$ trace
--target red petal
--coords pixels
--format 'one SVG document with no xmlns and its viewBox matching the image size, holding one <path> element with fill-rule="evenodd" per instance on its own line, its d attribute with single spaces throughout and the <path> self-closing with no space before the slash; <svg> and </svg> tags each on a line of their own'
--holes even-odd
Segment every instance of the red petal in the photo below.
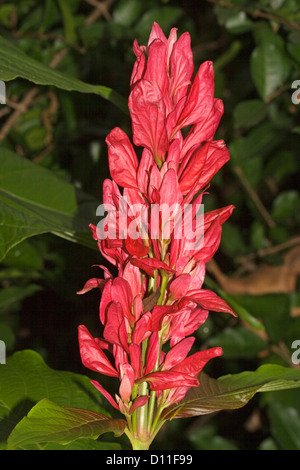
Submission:
<svg viewBox="0 0 300 470">
<path fill-rule="evenodd" d="M 194 259 L 199 260 L 204 263 L 206 263 L 213 257 L 217 250 L 219 246 L 221 238 L 222 227 L 220 223 L 219 219 L 216 219 L 207 231 L 205 232 L 204 237 L 199 244 L 200 248 L 195 244 L 194 250 L 192 250 Z"/>
<path fill-rule="evenodd" d="M 160 90 L 164 93 L 167 86 L 168 86 L 167 65 L 167 44 L 159 39 L 155 39 L 151 44 L 148 49 L 148 58 L 147 62 L 146 71 L 143 78 L 148 81 L 156 84 Z"/>
<path fill-rule="evenodd" d="M 79 291 L 76 293 L 80 295 L 85 293 L 95 288 L 97 288 L 102 289 L 107 281 L 103 279 L 93 278 L 86 282 L 83 288 Z"/>
<path fill-rule="evenodd" d="M 132 145 L 127 135 L 119 128 L 114 128 L 106 138 L 106 142 L 108 146 L 108 155 L 110 171 L 112 177 L 119 186 L 126 187 L 137 188 L 136 175 L 138 165 L 138 161 Z"/>
<path fill-rule="evenodd" d="M 133 299 L 132 291 L 130 285 L 126 280 L 121 277 L 116 277 L 112 283 L 111 290 L 111 294 L 112 300 L 118 301 L 122 306 L 123 311 L 128 320 L 130 320 L 132 316 L 132 312 L 131 311 Z"/>
<path fill-rule="evenodd" d="M 173 311 L 173 307 L 164 305 L 165 306 L 160 306 L 156 305 L 153 309 L 151 316 L 151 320 L 152 322 L 151 327 L 152 331 L 159 331 L 161 328 L 162 323 L 164 316 L 165 316 L 172 313 Z"/>
<path fill-rule="evenodd" d="M 172 369 L 175 365 L 179 363 L 179 364 L 185 359 L 191 348 L 195 340 L 195 338 L 193 337 L 189 337 L 184 339 L 178 343 L 172 348 L 171 349 L 166 355 L 163 366 L 163 370 L 168 370 Z"/>
<path fill-rule="evenodd" d="M 211 111 L 214 100 L 214 73 L 212 61 L 207 61 L 202 63 L 197 73 L 192 85 L 184 107 L 178 120 L 177 126 L 180 128 L 205 120 Z"/>
<path fill-rule="evenodd" d="M 183 274 L 178 276 L 173 280 L 172 281 L 169 288 L 173 299 L 179 299 L 183 297 L 187 292 L 189 288 L 191 280 L 191 278 L 190 274 L 186 273 Z"/>
<path fill-rule="evenodd" d="M 148 192 L 149 177 L 151 168 L 155 162 L 154 161 L 153 155 L 151 151 L 147 148 L 146 147 L 143 151 L 137 173 L 137 180 L 139 189 L 143 194 L 147 194 Z"/>
<path fill-rule="evenodd" d="M 193 54 L 191 48 L 191 39 L 189 33 L 183 33 L 180 37 L 175 43 L 173 47 L 170 59 L 171 95 L 173 98 L 175 104 L 185 95 L 191 79 L 193 72 L 194 68 L 193 59 Z"/>
<path fill-rule="evenodd" d="M 210 226 L 216 218 L 219 218 L 221 224 L 223 224 L 231 215 L 234 209 L 234 205 L 231 205 L 218 209 L 205 213 L 204 218 L 204 231 L 206 232 Z"/>
<path fill-rule="evenodd" d="M 143 258 L 145 259 L 132 258 L 131 263 L 143 270 L 148 274 L 154 277 L 155 270 L 157 269 L 161 269 L 166 272 L 169 273 L 174 273 L 174 270 L 171 268 L 165 263 L 155 258 Z"/>
<path fill-rule="evenodd" d="M 213 108 L 205 121 L 195 124 L 191 129 L 187 136 L 184 140 L 181 150 L 181 160 L 188 151 L 195 145 L 199 146 L 203 142 L 212 140 L 219 124 L 221 118 L 224 112 L 224 107 L 223 102 L 219 99 L 214 99 L 214 103 Z"/>
<path fill-rule="evenodd" d="M 151 335 L 149 342 L 146 362 L 145 373 L 145 375 L 149 373 L 154 369 L 157 362 L 160 347 L 158 333 L 156 332 Z"/>
<path fill-rule="evenodd" d="M 133 46 L 133 50 L 137 58 L 134 64 L 133 69 L 131 74 L 130 85 L 131 89 L 135 84 L 135 83 L 143 77 L 145 71 L 146 63 L 146 58 L 142 47 L 139 46 L 136 40 L 134 40 Z"/>
<path fill-rule="evenodd" d="M 235 316 L 237 316 L 234 311 L 230 308 L 228 304 L 216 294 L 213 291 L 202 289 L 198 290 L 194 290 L 189 292 L 185 298 L 194 301 L 204 309 L 206 310 L 210 310 L 218 312 L 222 312 L 229 313 Z"/>
<path fill-rule="evenodd" d="M 129 346 L 130 359 L 131 365 L 135 373 L 135 378 L 137 378 L 141 375 L 142 371 L 141 351 L 141 346 L 135 343 L 131 343 Z"/>
<path fill-rule="evenodd" d="M 178 184 L 178 179 L 176 171 L 174 169 L 170 169 L 165 173 L 160 189 L 160 205 L 167 205 L 171 210 L 173 205 L 175 205 L 181 202 L 182 196 Z"/>
<path fill-rule="evenodd" d="M 146 338 L 150 336 L 151 332 L 151 314 L 149 313 L 145 313 L 136 324 L 135 327 L 134 331 L 132 335 L 132 341 L 137 344 L 140 345 Z"/>
<path fill-rule="evenodd" d="M 150 388 L 155 391 L 164 390 L 170 389 L 175 387 L 184 386 L 190 387 L 195 386 L 199 386 L 199 382 L 196 377 L 192 377 L 184 373 L 173 371 L 166 371 L 162 372 L 155 372 L 146 376 L 144 376 L 136 382 L 141 382 L 146 381 L 150 383 Z"/>
<path fill-rule="evenodd" d="M 120 383 L 119 392 L 120 396 L 123 401 L 129 401 L 131 396 L 132 388 L 134 383 L 135 375 L 134 377 L 134 372 L 130 364 L 126 363 L 120 365 L 121 385 Z"/>
<path fill-rule="evenodd" d="M 223 140 L 208 142 L 194 151 L 190 158 L 188 154 L 186 157 L 187 163 L 183 162 L 182 164 L 184 168 L 180 175 L 179 184 L 182 193 L 185 194 L 196 185 L 196 193 L 206 186 L 223 165 L 228 161 L 230 157 L 229 152 Z"/>
<path fill-rule="evenodd" d="M 150 395 L 143 395 L 145 396 L 140 396 L 135 399 L 130 409 L 130 414 L 132 414 L 137 408 L 145 405 L 148 401 L 150 397 Z"/>
<path fill-rule="evenodd" d="M 205 162 L 205 163 L 201 172 L 200 178 L 197 185 L 197 189 L 198 191 L 206 186 L 223 165 L 230 159 L 230 155 L 228 150 L 223 140 L 218 140 L 220 141 L 215 141 L 211 142 L 209 148 Z"/>
<path fill-rule="evenodd" d="M 135 239 L 131 239 L 133 238 L 127 237 L 124 242 L 126 249 L 130 255 L 139 257 L 143 257 L 147 255 L 149 251 L 149 247 L 145 246 L 141 238 Z"/>
<path fill-rule="evenodd" d="M 198 181 L 206 161 L 210 145 L 210 143 L 208 142 L 202 146 L 198 148 L 192 153 L 187 154 L 185 159 L 182 163 L 179 174 L 179 187 L 183 194 L 186 194 Z"/>
<path fill-rule="evenodd" d="M 172 371 L 176 371 L 191 375 L 192 376 L 197 376 L 203 368 L 208 361 L 213 358 L 221 355 L 224 353 L 220 347 L 215 347 L 217 348 L 212 348 L 204 351 L 200 351 L 186 358 L 179 364 L 173 367 Z"/>
<path fill-rule="evenodd" d="M 79 343 L 80 353 L 82 362 L 84 366 L 94 371 L 110 376 L 114 377 L 118 377 L 118 373 L 108 360 L 104 352 L 100 349 L 99 345 L 91 335 L 87 329 L 83 324 L 78 327 Z"/>
<path fill-rule="evenodd" d="M 112 300 L 111 293 L 111 287 L 113 280 L 108 280 L 103 290 L 100 303 L 99 312 L 100 320 L 102 324 L 105 324 L 106 318 L 106 309 L 108 305 L 111 301 Z"/>
<path fill-rule="evenodd" d="M 161 91 L 156 84 L 145 80 L 141 80 L 133 89 L 129 97 L 129 107 L 132 121 L 133 139 L 135 145 L 146 147 L 151 151 L 156 159 L 163 160 L 165 152 L 168 150 L 169 144 L 168 138 L 165 125 L 166 113 L 166 106 Z"/>
<path fill-rule="evenodd" d="M 100 383 L 95 380 L 90 380 L 90 381 L 103 395 L 111 404 L 112 406 L 118 410 L 119 410 L 119 407 L 116 402 L 110 394 L 104 389 Z"/>
<path fill-rule="evenodd" d="M 127 332 L 125 324 L 122 306 L 119 302 L 114 301 L 109 304 L 107 311 L 107 318 L 103 333 L 104 338 L 109 342 L 114 344 L 118 344 L 128 351 L 127 338 Z"/>
<path fill-rule="evenodd" d="M 149 36 L 148 43 L 148 47 L 155 39 L 159 39 L 167 44 L 167 39 L 158 23 L 156 22 L 154 22 Z"/>
</svg>

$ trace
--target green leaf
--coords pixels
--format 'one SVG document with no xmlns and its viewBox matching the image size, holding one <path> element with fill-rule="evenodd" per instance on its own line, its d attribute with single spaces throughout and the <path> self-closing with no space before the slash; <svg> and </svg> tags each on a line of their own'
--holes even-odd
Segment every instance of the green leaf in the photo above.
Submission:
<svg viewBox="0 0 300 470">
<path fill-rule="evenodd" d="M 236 128 L 242 127 L 243 128 L 249 128 L 258 124 L 267 116 L 266 110 L 266 106 L 264 102 L 257 99 L 252 99 L 254 100 L 249 100 L 241 102 L 235 107 L 234 112 L 234 124 Z"/>
<path fill-rule="evenodd" d="M 219 346 L 223 349 L 223 358 L 253 358 L 260 352 L 268 347 L 267 343 L 257 335 L 250 331 L 242 327 L 231 328 L 229 327 L 209 340 L 208 344 L 210 347 Z"/>
<path fill-rule="evenodd" d="M 96 439 L 103 433 L 113 432 L 115 436 L 119 436 L 123 433 L 126 426 L 126 421 L 122 419 L 113 419 L 94 411 L 84 409 L 69 407 L 62 407 L 47 399 L 43 399 L 32 408 L 26 417 L 21 420 L 13 430 L 8 439 L 7 444 L 7 450 L 21 449 L 28 445 L 52 442 L 67 444 L 80 438 L 87 438 Z"/>
<path fill-rule="evenodd" d="M 194 449 L 199 450 L 238 450 L 234 443 L 223 437 L 218 435 L 217 432 L 216 426 L 209 424 L 194 430 L 189 436 L 189 440 Z"/>
<path fill-rule="evenodd" d="M 256 330 L 265 330 L 264 326 L 261 321 L 250 313 L 243 305 L 240 301 L 240 299 L 243 299 L 243 296 L 237 299 L 236 301 L 236 297 L 226 293 L 220 288 L 216 282 L 212 280 L 208 275 L 205 279 L 205 283 L 211 288 L 217 291 L 220 296 L 230 305 L 240 319 L 247 323 L 248 325 Z"/>
<path fill-rule="evenodd" d="M 149 9 L 143 14 L 135 28 L 136 34 L 143 38 L 148 37 L 149 31 L 151 30 L 154 20 L 159 24 L 163 31 L 168 31 L 179 19 L 183 14 L 182 8 L 176 6 L 168 5 L 161 6 L 155 7 Z"/>
<path fill-rule="evenodd" d="M 5 346 L 6 354 L 14 349 L 16 341 L 15 335 L 13 329 L 5 322 L 0 320 L 0 332 L 1 332 L 0 336 L 0 340 L 5 342 Z"/>
<path fill-rule="evenodd" d="M 62 0 L 58 0 L 59 7 L 63 18 L 65 39 L 70 42 L 76 43 L 76 24 L 74 20 L 74 18 L 68 4 Z"/>
<path fill-rule="evenodd" d="M 0 313 L 7 312 L 11 310 L 16 304 L 24 299 L 33 295 L 42 289 L 41 286 L 35 284 L 31 284 L 26 286 L 14 286 L 12 285 L 2 289 L 0 292 Z"/>
<path fill-rule="evenodd" d="M 18 77 L 22 78 L 39 85 L 51 85 L 67 91 L 76 91 L 82 93 L 92 93 L 100 96 L 105 99 L 110 101 L 128 114 L 127 102 L 113 90 L 104 86 L 88 84 L 76 78 L 67 75 L 51 68 L 43 64 L 28 56 L 21 50 L 0 35 L 0 78 L 4 81 L 8 81 L 13 80 Z"/>
<path fill-rule="evenodd" d="M 49 170 L 39 166 L 3 148 L 0 153 L 0 164 L 1 168 L 0 183 L 0 260 L 2 260 L 10 249 L 22 241 L 34 235 L 45 233 L 52 233 L 68 240 L 82 244 L 88 247 L 95 248 L 89 228 L 92 219 L 87 217 L 94 217 L 96 213 L 97 202 L 89 196 L 83 195 L 79 192 L 69 183 L 57 177 Z"/>
<path fill-rule="evenodd" d="M 277 403 L 272 403 L 269 407 L 268 411 L 268 415 L 270 420 L 271 428 L 271 432 L 276 441 L 283 450 L 300 450 L 300 415 L 298 411 L 292 406 L 285 406 L 281 404 Z"/>
<path fill-rule="evenodd" d="M 273 391 L 300 387 L 300 370 L 291 369 L 276 365 L 268 364 L 259 367 L 256 371 L 247 371 L 237 374 L 224 376 L 217 379 L 210 378 L 202 372 L 199 377 L 200 387 L 191 388 L 182 401 L 165 410 L 164 415 L 164 419 L 181 418 L 209 414 L 217 411 L 238 409 L 246 405 L 253 396 L 258 392 Z"/>
<path fill-rule="evenodd" d="M 0 441 L 4 442 L 12 430 L 37 402 L 45 398 L 61 406 L 74 407 L 86 409 L 108 415 L 108 414 L 102 406 L 102 398 L 99 393 L 91 383 L 88 377 L 75 373 L 51 369 L 37 352 L 29 350 L 16 352 L 6 360 L 6 365 L 0 366 Z"/>
<path fill-rule="evenodd" d="M 288 76 L 290 68 L 289 67 L 289 62 L 287 58 L 276 44 L 272 42 L 265 41 L 254 49 L 251 58 L 251 71 L 253 79 L 260 96 L 264 99 L 268 98 L 276 89 L 282 85 Z"/>
<path fill-rule="evenodd" d="M 279 149 L 278 153 L 272 154 L 271 158 L 267 164 L 265 170 L 266 175 L 270 176 L 278 182 L 280 182 L 285 178 L 290 175 L 299 171 L 299 163 L 296 154 L 288 150 L 284 149 Z"/>
<path fill-rule="evenodd" d="M 255 318 L 258 323 L 260 318 L 261 319 L 267 334 L 273 344 L 275 344 L 281 341 L 285 340 L 285 336 L 287 332 L 286 326 L 289 322 L 290 316 L 290 300 L 288 296 L 283 294 L 270 294 L 268 295 L 257 296 L 247 295 L 235 295 L 230 297 L 244 308 Z M 234 309 L 234 304 L 230 304 Z"/>
<path fill-rule="evenodd" d="M 126 27 L 132 27 L 135 22 L 143 11 L 144 11 L 145 7 L 144 3 L 143 3 L 138 0 L 122 0 L 118 2 L 113 12 L 113 19 L 114 23 L 119 24 Z"/>
<path fill-rule="evenodd" d="M 287 190 L 281 192 L 276 198 L 273 203 L 271 214 L 272 217 L 277 223 L 290 217 L 295 217 L 299 213 L 300 205 L 300 193 L 296 190 Z"/>
</svg>

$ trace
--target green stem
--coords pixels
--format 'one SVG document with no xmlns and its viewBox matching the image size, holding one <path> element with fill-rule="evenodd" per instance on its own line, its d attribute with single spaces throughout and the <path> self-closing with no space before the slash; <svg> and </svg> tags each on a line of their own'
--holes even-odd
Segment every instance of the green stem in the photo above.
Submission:
<svg viewBox="0 0 300 470">
<path fill-rule="evenodd" d="M 151 395 L 148 403 L 134 411 L 132 418 L 132 433 L 128 428 L 126 433 L 132 445 L 133 450 L 147 450 L 154 437 L 162 426 L 164 421 L 159 422 L 161 411 L 160 409 L 154 419 L 154 415 L 156 396 L 156 392 L 151 391 Z M 138 385 L 134 385 L 132 392 L 132 401 L 138 396 L 143 396 L 148 395 L 149 391 L 147 382 L 145 381 Z M 161 276 L 160 295 L 156 305 L 162 305 L 165 299 L 165 293 L 169 277 L 169 275 L 163 272 Z M 148 346 L 148 339 L 142 343 L 142 361 L 145 366 L 145 364 Z M 161 342 L 161 333 L 159 336 L 159 351 L 157 361 L 153 371 L 157 371 L 159 367 L 160 354 L 162 345 Z M 155 275 L 154 284 L 152 280 L 148 287 L 150 291 L 156 286 L 157 277 Z"/>
<path fill-rule="evenodd" d="M 151 432 L 152 425 L 154 413 L 156 397 L 156 393 L 155 391 L 151 391 L 151 394 L 148 405 L 148 432 Z"/>
<path fill-rule="evenodd" d="M 137 411 L 137 432 L 138 436 L 141 436 L 144 440 L 146 437 L 148 432 L 147 430 L 148 408 L 148 404 L 145 404 L 145 405 L 138 408 Z M 140 386 L 140 396 L 147 395 L 148 393 L 148 386 L 147 382 L 143 382 Z"/>
<path fill-rule="evenodd" d="M 162 426 L 163 422 L 158 426 L 159 421 L 161 413 L 162 413 L 163 409 L 162 406 L 161 408 L 157 410 L 157 413 L 153 422 L 151 430 L 151 434 L 154 433 L 156 434 L 160 428 Z"/>
<path fill-rule="evenodd" d="M 136 433 L 137 431 L 137 410 L 135 410 L 132 415 L 131 425 L 132 427 L 133 432 Z M 134 384 L 132 391 L 132 401 L 134 401 L 134 400 L 137 396 L 138 385 L 136 384 Z"/>
<path fill-rule="evenodd" d="M 124 431 L 128 438 L 132 446 L 132 450 L 148 450 L 151 443 L 151 441 L 150 440 L 146 441 L 142 441 L 139 439 L 133 436 L 131 432 L 127 429 L 124 430 L 126 431 Z"/>
<path fill-rule="evenodd" d="M 150 443 L 149 442 L 145 442 L 145 443 L 138 440 L 134 440 L 133 442 L 132 440 L 132 450 L 149 450 Z"/>
<path fill-rule="evenodd" d="M 168 282 L 169 277 L 168 275 L 163 273 L 162 276 L 160 289 L 161 293 L 157 303 L 158 305 L 162 305 L 162 304 L 164 300 L 166 287 Z"/>
</svg>

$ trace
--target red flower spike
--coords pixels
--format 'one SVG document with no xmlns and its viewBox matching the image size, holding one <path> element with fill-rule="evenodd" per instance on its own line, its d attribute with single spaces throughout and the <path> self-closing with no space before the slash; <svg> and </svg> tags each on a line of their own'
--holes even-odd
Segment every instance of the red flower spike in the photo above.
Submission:
<svg viewBox="0 0 300 470">
<path fill-rule="evenodd" d="M 212 178 L 229 159 L 229 152 L 224 142 L 212 140 L 224 111 L 222 100 L 214 98 L 214 73 L 212 61 L 203 62 L 193 79 L 194 68 L 190 34 L 186 33 L 177 38 L 177 29 L 173 28 L 167 38 L 158 24 L 154 22 L 147 45 L 141 46 L 134 40 L 133 48 L 136 58 L 130 81 L 130 94 L 128 102 L 132 125 L 133 143 L 119 127 L 113 129 L 106 138 L 111 179 L 106 179 L 103 184 L 103 207 L 108 214 L 97 226 L 89 225 L 102 255 L 118 269 L 115 278 L 105 269 L 104 279 L 91 278 L 78 293 L 81 294 L 98 287 L 102 293 L 98 317 L 103 326 L 103 339 L 93 338 L 84 325 L 78 327 L 80 353 L 83 364 L 92 370 L 119 379 L 119 394 L 114 398 L 96 381 L 91 381 L 111 404 L 128 418 L 135 410 L 148 404 L 151 389 L 156 392 L 157 406 L 165 408 L 183 399 L 189 388 L 199 386 L 198 375 L 208 361 L 222 355 L 222 348 L 216 348 L 190 353 L 196 339 L 191 335 L 205 322 L 211 310 L 235 315 L 230 306 L 214 292 L 202 288 L 205 275 L 205 265 L 214 255 L 219 246 L 223 224 L 231 214 L 234 207 L 228 206 L 205 213 L 203 217 L 196 216 Z M 129 420 L 131 429 L 136 426 L 134 440 L 139 432 L 139 412 L 136 420 Z M 140 162 L 132 144 L 142 147 Z M 180 131 L 187 126 L 191 126 L 186 136 Z M 104 351 L 112 355 L 113 366 Z M 154 422 L 141 424 L 150 429 Z M 164 352 L 164 345 L 168 342 L 168 352 Z M 150 406 L 148 417 L 153 419 Z M 182 222 L 186 216 L 187 224 Z"/>
</svg>

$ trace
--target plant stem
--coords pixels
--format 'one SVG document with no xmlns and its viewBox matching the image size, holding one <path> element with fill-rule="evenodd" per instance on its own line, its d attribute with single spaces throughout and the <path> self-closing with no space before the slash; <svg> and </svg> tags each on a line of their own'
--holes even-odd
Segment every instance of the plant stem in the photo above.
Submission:
<svg viewBox="0 0 300 470">
<path fill-rule="evenodd" d="M 143 406 L 138 408 L 137 411 L 137 434 L 144 439 L 145 439 L 148 433 L 147 429 L 148 409 L 148 403 Z M 140 396 L 147 395 L 148 393 L 148 386 L 147 382 L 143 382 L 140 386 Z"/>
<path fill-rule="evenodd" d="M 148 432 L 151 432 L 152 425 L 154 413 L 156 397 L 156 393 L 155 391 L 151 391 L 151 396 L 149 400 L 148 409 Z"/>
<path fill-rule="evenodd" d="M 132 446 L 132 450 L 148 450 L 151 443 L 151 441 L 142 441 L 139 439 L 133 436 L 129 430 L 130 429 L 125 429 L 125 431 L 124 431 L 128 438 Z"/>
<path fill-rule="evenodd" d="M 157 303 L 158 305 L 162 305 L 162 304 L 164 300 L 166 287 L 168 282 L 169 276 L 165 274 L 162 274 L 161 285 L 160 287 L 161 293 Z"/>
<path fill-rule="evenodd" d="M 137 410 L 135 410 L 132 415 L 132 418 L 131 423 L 133 432 L 135 432 L 136 434 L 137 428 Z M 134 384 L 132 391 L 132 400 L 133 400 L 137 397 L 137 393 L 138 385 L 136 384 Z"/>
</svg>

